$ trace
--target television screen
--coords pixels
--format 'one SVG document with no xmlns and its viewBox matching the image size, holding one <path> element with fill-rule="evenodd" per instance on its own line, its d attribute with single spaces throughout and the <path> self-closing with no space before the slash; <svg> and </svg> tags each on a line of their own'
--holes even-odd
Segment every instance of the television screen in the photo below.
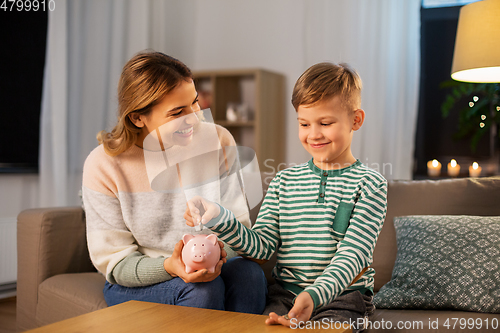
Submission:
<svg viewBox="0 0 500 333">
<path fill-rule="evenodd" d="M 0 10 L 0 67 L 0 112 L 1 116 L 0 145 L 0 172 L 24 172 L 29 173 L 38 172 L 39 142 L 39 131 L 43 78 L 45 59 L 48 16 L 47 11 L 17 11 L 15 6 L 10 10 L 7 6 L 5 10 Z"/>
</svg>

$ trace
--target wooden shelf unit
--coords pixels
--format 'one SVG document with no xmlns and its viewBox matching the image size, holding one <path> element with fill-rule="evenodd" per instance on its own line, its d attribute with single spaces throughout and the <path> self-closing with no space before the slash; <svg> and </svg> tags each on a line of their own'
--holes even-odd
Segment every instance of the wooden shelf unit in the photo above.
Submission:
<svg viewBox="0 0 500 333">
<path fill-rule="evenodd" d="M 272 166 L 276 170 L 279 164 L 284 162 L 285 138 L 285 128 L 286 124 L 284 110 L 284 76 L 280 74 L 261 69 L 244 69 L 240 70 L 221 70 L 199 71 L 193 72 L 196 87 L 199 93 L 205 92 L 209 94 L 211 102 L 208 106 L 211 110 L 214 121 L 229 130 L 235 139 L 238 146 L 250 147 L 256 152 L 261 172 L 269 172 L 274 170 L 267 170 Z M 235 121 L 226 120 L 227 108 L 230 103 L 237 105 L 244 103 L 249 107 L 249 116 L 247 120 L 239 119 Z"/>
</svg>

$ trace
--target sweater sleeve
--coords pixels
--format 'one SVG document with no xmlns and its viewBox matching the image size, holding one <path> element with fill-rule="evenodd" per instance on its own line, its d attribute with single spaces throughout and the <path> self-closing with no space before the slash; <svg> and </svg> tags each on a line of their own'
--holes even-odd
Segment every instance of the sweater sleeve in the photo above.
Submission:
<svg viewBox="0 0 500 333">
<path fill-rule="evenodd" d="M 360 197 L 355 204 L 344 239 L 339 244 L 338 249 L 331 262 L 319 277 L 315 281 L 312 285 L 308 286 L 304 291 L 310 294 L 314 302 L 315 308 L 328 304 L 344 291 L 354 279 L 363 269 L 371 264 L 373 259 L 373 251 L 384 221 L 386 213 L 387 195 L 387 182 L 384 180 L 377 185 L 367 184 L 361 191 Z"/>
<path fill-rule="evenodd" d="M 155 258 L 151 258 L 138 252 L 134 252 L 123 259 L 113 268 L 112 273 L 108 278 L 109 283 L 116 283 L 126 287 L 137 287 L 150 285 L 166 281 L 173 279 L 165 270 L 163 265 L 165 258 L 163 257 Z"/>
<path fill-rule="evenodd" d="M 220 239 L 230 245 L 237 253 L 251 258 L 269 260 L 272 255 L 275 251 L 279 242 L 279 227 L 278 202 L 279 198 L 278 193 L 279 181 L 276 177 L 271 183 L 263 203 L 254 227 L 250 229 L 238 221 L 232 212 L 221 206 L 221 211 L 219 215 L 207 223 L 206 226 L 216 233 Z"/>
</svg>

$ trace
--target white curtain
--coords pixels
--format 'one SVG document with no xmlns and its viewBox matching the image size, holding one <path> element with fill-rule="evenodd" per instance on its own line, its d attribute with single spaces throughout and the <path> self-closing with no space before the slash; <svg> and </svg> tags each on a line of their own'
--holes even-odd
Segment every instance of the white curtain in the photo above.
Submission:
<svg viewBox="0 0 500 333">
<path fill-rule="evenodd" d="M 83 163 L 87 155 L 97 144 L 95 136 L 102 129 L 110 130 L 116 119 L 116 89 L 122 66 L 132 55 L 146 48 L 158 50 L 178 58 L 194 69 L 238 67 L 262 67 L 283 73 L 287 78 L 286 96 L 287 108 L 283 124 L 287 129 L 287 162 L 291 164 L 308 160 L 297 138 L 295 114 L 289 102 L 293 83 L 306 68 L 319 61 L 349 62 L 358 70 L 364 82 L 363 104 L 367 117 L 362 129 L 356 133 L 353 145 L 354 154 L 364 163 L 381 171 L 388 179 L 410 179 L 413 160 L 413 145 L 418 95 L 420 0 L 325 0 L 305 1 L 295 0 L 257 1 L 229 0 L 58 0 L 55 11 L 49 13 L 48 43 L 42 105 L 40 158 L 40 206 L 61 206 L 78 204 Z"/>
<path fill-rule="evenodd" d="M 387 179 L 411 179 L 413 163 L 414 141 L 417 114 L 420 64 L 420 0 L 327 0 L 319 1 L 308 1 L 306 9 L 305 54 L 306 67 L 321 61 L 348 62 L 357 70 L 363 80 L 362 107 L 366 113 L 365 123 L 359 131 L 354 134 L 352 148 L 354 155 L 367 165 L 382 172 Z"/>
<path fill-rule="evenodd" d="M 140 51 L 148 48 L 164 50 L 169 42 L 171 32 L 180 21 L 175 14 L 179 11 L 187 12 L 182 8 L 189 7 L 190 2 L 99 0 L 58 0 L 56 4 L 56 10 L 49 13 L 48 39 L 42 103 L 40 157 L 40 206 L 62 206 L 80 204 L 78 193 L 81 187 L 82 168 L 86 157 L 97 145 L 96 134 L 103 129 L 110 130 L 116 121 L 117 103 L 117 86 L 122 67 L 131 56 Z M 165 8 L 170 3 L 170 9 Z"/>
</svg>

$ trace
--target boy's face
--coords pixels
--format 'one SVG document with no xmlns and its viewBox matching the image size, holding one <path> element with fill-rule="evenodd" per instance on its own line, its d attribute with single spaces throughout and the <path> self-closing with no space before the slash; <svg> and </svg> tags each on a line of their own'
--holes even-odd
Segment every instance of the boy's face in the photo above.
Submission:
<svg viewBox="0 0 500 333">
<path fill-rule="evenodd" d="M 313 158 L 315 165 L 324 170 L 331 169 L 338 169 L 349 166 L 356 161 L 351 152 L 351 144 L 353 132 L 361 127 L 364 119 L 364 111 L 360 109 L 354 111 L 350 111 L 342 104 L 339 95 L 328 100 L 312 105 L 301 105 L 297 108 L 299 128 L 299 138 L 304 147 L 310 154 Z"/>
</svg>

